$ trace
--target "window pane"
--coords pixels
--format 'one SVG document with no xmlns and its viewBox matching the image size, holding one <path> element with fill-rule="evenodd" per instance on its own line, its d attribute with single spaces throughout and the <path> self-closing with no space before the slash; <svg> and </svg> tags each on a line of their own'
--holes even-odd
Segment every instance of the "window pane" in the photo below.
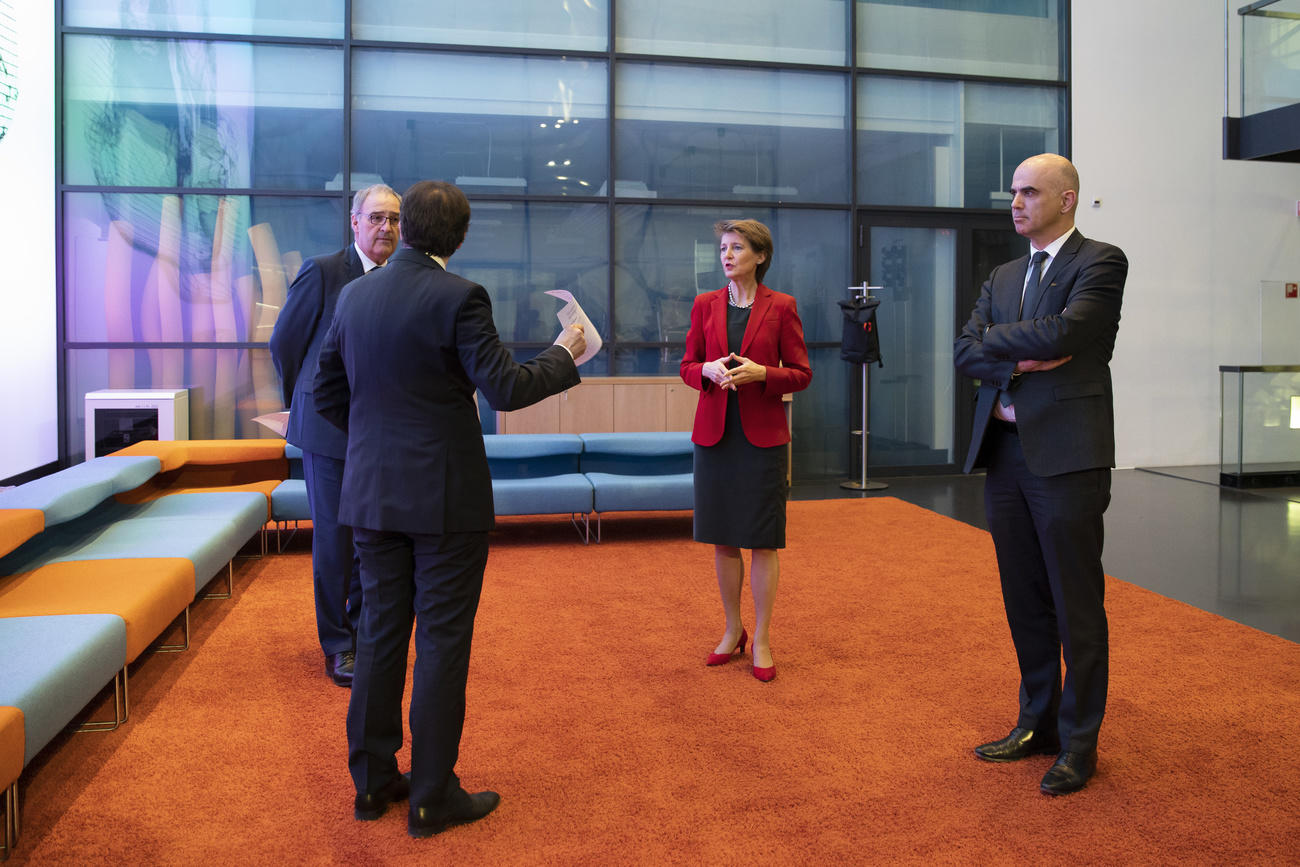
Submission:
<svg viewBox="0 0 1300 867">
<path fill-rule="evenodd" d="M 844 65 L 847 53 L 846 38 L 846 0 L 751 0 L 741 8 L 724 0 L 625 0 L 618 4 L 616 46 L 619 52 L 796 63 Z"/>
<path fill-rule="evenodd" d="M 1059 0 L 857 0 L 857 49 L 859 66 L 917 71 L 1054 80 L 1061 78 L 1060 61 L 1061 23 Z"/>
<path fill-rule="evenodd" d="M 842 361 L 838 346 L 810 349 L 810 363 L 815 374 L 808 388 L 794 395 L 791 409 L 792 421 L 792 468 L 794 481 L 820 479 L 844 479 L 850 476 L 850 447 L 858 448 L 858 438 L 850 436 L 850 430 L 859 428 L 860 419 L 851 420 L 847 409 L 851 387 L 859 381 L 852 377 L 861 366 Z M 849 294 L 845 291 L 838 297 L 847 298 Z M 871 463 L 875 463 L 873 452 Z"/>
<path fill-rule="evenodd" d="M 74 342 L 258 342 L 267 340 L 288 288 L 304 258 L 340 249 L 348 217 L 342 198 L 214 196 L 72 193 L 64 199 L 65 314 L 67 339 Z"/>
<path fill-rule="evenodd" d="M 604 193 L 608 165 L 607 80 L 605 63 L 544 58 L 365 51 L 356 53 L 353 86 L 353 171 L 388 183 L 400 191 L 421 179 L 453 181 L 467 192 L 589 196 Z"/>
<path fill-rule="evenodd" d="M 185 41 L 125 39 L 76 35 L 65 37 L 64 69 L 65 99 L 64 173 L 66 183 L 105 186 L 163 186 L 315 189 L 338 188 L 342 161 L 342 51 L 331 49 Z"/>
<path fill-rule="evenodd" d="M 1006 192 L 1016 165 L 1033 154 L 1059 150 L 1064 92 L 1056 88 L 871 77 L 862 77 L 858 90 L 858 202 L 870 204 L 989 208 L 1010 205 Z"/>
<path fill-rule="evenodd" d="M 616 207 L 615 332 L 618 340 L 672 343 L 678 362 L 689 325 L 689 312 L 697 294 L 722 288 L 728 282 L 721 268 L 717 241 L 712 228 L 717 220 L 742 216 L 729 208 L 622 205 Z M 850 285 L 849 214 L 841 211 L 746 209 L 743 216 L 763 221 L 773 233 L 774 254 L 763 284 L 796 297 L 808 342 L 840 340 L 840 315 L 837 303 Z"/>
<path fill-rule="evenodd" d="M 343 39 L 343 25 L 343 0 L 201 0 L 153 0 L 147 3 L 108 2 L 104 0 L 63 0 L 64 23 L 69 26 L 82 27 L 226 34 L 286 36 Z"/>
<path fill-rule="evenodd" d="M 953 460 L 954 394 L 953 339 L 954 323 L 956 232 L 950 229 L 874 227 L 870 231 L 871 285 L 883 287 L 872 294 L 881 299 L 877 319 L 883 368 L 873 368 L 869 385 L 870 419 L 870 466 L 913 466 L 950 464 Z"/>
<path fill-rule="evenodd" d="M 354 38 L 406 42 L 603 51 L 607 48 L 608 18 L 608 0 L 579 0 L 561 3 L 538 3 L 533 0 L 425 0 L 419 2 L 397 2 L 393 0 L 353 0 Z"/>
<path fill-rule="evenodd" d="M 494 320 L 501 338 L 508 342 L 552 342 L 561 330 L 556 315 L 563 304 L 545 291 L 559 288 L 572 292 L 601 334 L 608 334 L 608 211 L 604 204 L 523 204 L 471 201 L 471 223 L 464 244 L 448 263 L 449 270 L 486 287 L 492 299 Z"/>
<path fill-rule="evenodd" d="M 847 79 L 838 74 L 691 67 L 662 64 L 625 64 L 617 69 L 616 143 L 619 178 L 615 193 L 633 196 L 845 203 L 848 194 Z"/>
<path fill-rule="evenodd" d="M 145 349 L 70 349 L 66 351 L 67 393 L 67 442 L 72 462 L 80 461 L 84 453 L 84 397 L 87 392 L 105 388 L 166 389 L 189 388 L 189 439 L 269 438 L 276 434 L 252 420 L 256 415 L 283 410 L 279 382 L 268 350 L 231 348 Z"/>
</svg>

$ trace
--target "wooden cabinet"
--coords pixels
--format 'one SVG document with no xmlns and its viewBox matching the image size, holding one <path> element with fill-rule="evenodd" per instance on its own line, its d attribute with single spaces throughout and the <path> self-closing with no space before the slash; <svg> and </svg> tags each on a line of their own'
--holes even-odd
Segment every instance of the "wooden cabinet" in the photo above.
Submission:
<svg viewBox="0 0 1300 867">
<path fill-rule="evenodd" d="M 692 426 L 698 393 L 675 377 L 630 377 L 586 377 L 580 386 L 547 399 L 530 407 L 512 412 L 497 412 L 497 433 L 582 433 L 660 431 L 689 431 Z"/>
</svg>

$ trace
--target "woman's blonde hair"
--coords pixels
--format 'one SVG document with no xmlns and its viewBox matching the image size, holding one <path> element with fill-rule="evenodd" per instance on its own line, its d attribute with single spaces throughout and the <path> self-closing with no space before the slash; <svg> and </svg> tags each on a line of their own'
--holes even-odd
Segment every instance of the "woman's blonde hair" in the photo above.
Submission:
<svg viewBox="0 0 1300 867">
<path fill-rule="evenodd" d="M 771 263 L 773 251 L 773 242 L 770 230 L 760 221 L 749 219 L 721 220 L 714 224 L 715 235 L 720 238 L 723 234 L 734 233 L 742 236 L 754 252 L 760 254 L 765 258 L 755 268 L 757 282 L 761 283 Z"/>
</svg>

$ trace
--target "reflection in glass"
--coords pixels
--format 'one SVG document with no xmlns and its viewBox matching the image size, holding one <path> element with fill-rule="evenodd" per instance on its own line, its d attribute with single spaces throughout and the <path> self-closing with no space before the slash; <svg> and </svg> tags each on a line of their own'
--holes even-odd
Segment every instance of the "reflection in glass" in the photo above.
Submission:
<svg viewBox="0 0 1300 867">
<path fill-rule="evenodd" d="M 556 315 L 562 304 L 544 292 L 553 289 L 570 290 L 603 336 L 608 330 L 608 310 L 607 207 L 603 204 L 527 204 L 471 200 L 471 222 L 465 242 L 448 262 L 449 270 L 486 287 L 492 299 L 494 320 L 502 339 L 508 342 L 552 342 L 560 331 Z"/>
<path fill-rule="evenodd" d="M 282 409 L 280 387 L 267 349 L 238 349 L 190 348 L 184 349 L 69 349 L 66 353 L 67 391 L 67 439 L 73 463 L 81 461 L 84 451 L 84 394 L 103 388 L 189 388 L 189 437 L 195 439 L 266 438 L 276 435 L 251 419 L 261 414 Z"/>
<path fill-rule="evenodd" d="M 539 3 L 534 0 L 426 0 L 416 3 L 399 3 L 392 0 L 353 0 L 353 35 L 355 39 L 511 47 L 603 51 L 607 48 L 608 0 L 574 0 L 570 2 Z"/>
<path fill-rule="evenodd" d="M 846 35 L 846 0 L 751 0 L 741 9 L 727 0 L 623 0 L 618 5 L 616 20 L 616 50 L 628 53 L 811 64 L 843 65 L 847 54 Z"/>
<path fill-rule="evenodd" d="M 618 205 L 615 214 L 615 334 L 618 340 L 672 344 L 664 351 L 680 360 L 695 295 L 724 287 L 728 283 L 720 264 L 718 241 L 711 228 L 717 220 L 742 216 L 728 207 L 702 207 Z M 836 303 L 851 281 L 848 214 L 840 211 L 745 208 L 743 216 L 764 222 L 772 232 L 775 250 L 764 284 L 796 297 L 808 342 L 840 340 L 840 315 Z"/>
<path fill-rule="evenodd" d="M 569 195 L 586 196 L 603 195 L 608 169 L 607 79 L 605 63 L 548 58 L 496 57 L 387 51 L 359 51 L 354 55 L 353 102 L 353 173 L 366 173 L 367 183 L 382 180 L 400 191 L 419 180 L 432 179 L 454 182 L 468 193 Z"/>
<path fill-rule="evenodd" d="M 702 69 L 698 67 L 627 63 L 617 67 L 616 144 L 618 174 L 616 194 L 634 196 L 841 203 L 847 201 L 849 185 L 847 138 L 847 79 L 841 74 L 726 68 Z"/>
<path fill-rule="evenodd" d="M 851 439 L 849 431 L 860 426 L 850 421 L 846 397 L 857 380 L 852 377 L 858 367 L 839 358 L 839 345 L 827 348 L 811 348 L 809 354 L 814 375 L 809 388 L 794 395 L 791 409 L 794 479 L 842 479 L 850 474 L 850 445 L 856 450 L 856 437 Z M 871 461 L 874 465 L 876 454 L 873 449 Z"/>
<path fill-rule="evenodd" d="M 1015 167 L 1025 158 L 1042 152 L 1059 151 L 1064 94 L 1055 88 L 875 77 L 862 77 L 858 89 L 858 193 L 860 203 L 952 207 L 1010 207 L 1008 190 Z"/>
<path fill-rule="evenodd" d="M 343 39 L 343 0 L 217 0 L 151 0 L 147 3 L 106 0 L 63 0 L 63 21 L 66 26 L 108 29 L 325 38 Z"/>
<path fill-rule="evenodd" d="M 80 185 L 308 189 L 338 188 L 342 158 L 342 52 L 337 49 L 68 35 L 64 42 L 64 170 L 66 182 Z"/>
<path fill-rule="evenodd" d="M 309 197 L 185 196 L 129 193 L 71 193 L 65 195 L 64 222 L 65 327 L 69 342 L 258 342 L 267 340 L 289 285 L 305 258 L 339 249 L 347 214 L 342 199 Z M 110 387 L 134 387 L 137 383 L 114 381 Z"/>
<path fill-rule="evenodd" d="M 1061 25 L 1060 0 L 889 0 L 857 0 L 857 46 L 859 67 L 1050 80 L 1057 80 L 1061 74 Z"/>
<path fill-rule="evenodd" d="M 870 461 L 873 466 L 917 466 L 949 464 L 953 459 L 954 398 L 955 376 L 953 362 L 956 232 L 949 229 L 874 227 L 870 231 L 871 285 L 883 287 L 872 294 L 882 300 L 876 317 L 884 367 L 870 370 Z"/>
</svg>

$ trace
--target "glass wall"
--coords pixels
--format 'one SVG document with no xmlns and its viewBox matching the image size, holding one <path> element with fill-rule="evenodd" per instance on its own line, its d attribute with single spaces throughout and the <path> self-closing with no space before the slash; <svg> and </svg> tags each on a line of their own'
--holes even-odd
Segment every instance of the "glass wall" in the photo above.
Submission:
<svg viewBox="0 0 1300 867">
<path fill-rule="evenodd" d="M 890 365 L 872 397 L 875 455 L 895 466 L 944 466 L 953 460 L 951 341 L 965 272 L 953 237 L 932 229 L 857 228 L 869 210 L 937 219 L 950 209 L 1005 211 L 1010 173 L 1026 155 L 1068 146 L 1065 25 L 1059 0 L 758 0 L 741 10 L 717 0 L 581 0 L 575 3 L 421 0 L 152 0 L 148 4 L 62 0 L 59 302 L 64 324 L 63 358 L 69 459 L 80 459 L 82 393 L 102 387 L 188 387 L 194 436 L 260 436 L 252 416 L 279 408 L 279 393 L 265 344 L 301 262 L 349 243 L 348 206 L 352 191 L 380 181 L 400 191 L 419 179 L 442 179 L 462 186 L 474 206 L 469 235 L 450 268 L 488 287 L 500 333 L 521 359 L 550 342 L 558 326 L 548 288 L 574 291 L 606 340 L 586 375 L 676 375 L 694 296 L 724 286 L 712 224 L 722 218 L 754 217 L 771 226 L 777 247 L 766 283 L 797 298 L 815 374 L 793 405 L 795 481 L 846 476 L 851 465 L 855 369 L 838 358 L 841 298 L 864 279 L 891 287 L 879 321 Z M 894 246 L 907 250 L 905 273 L 880 275 Z"/>
</svg>

